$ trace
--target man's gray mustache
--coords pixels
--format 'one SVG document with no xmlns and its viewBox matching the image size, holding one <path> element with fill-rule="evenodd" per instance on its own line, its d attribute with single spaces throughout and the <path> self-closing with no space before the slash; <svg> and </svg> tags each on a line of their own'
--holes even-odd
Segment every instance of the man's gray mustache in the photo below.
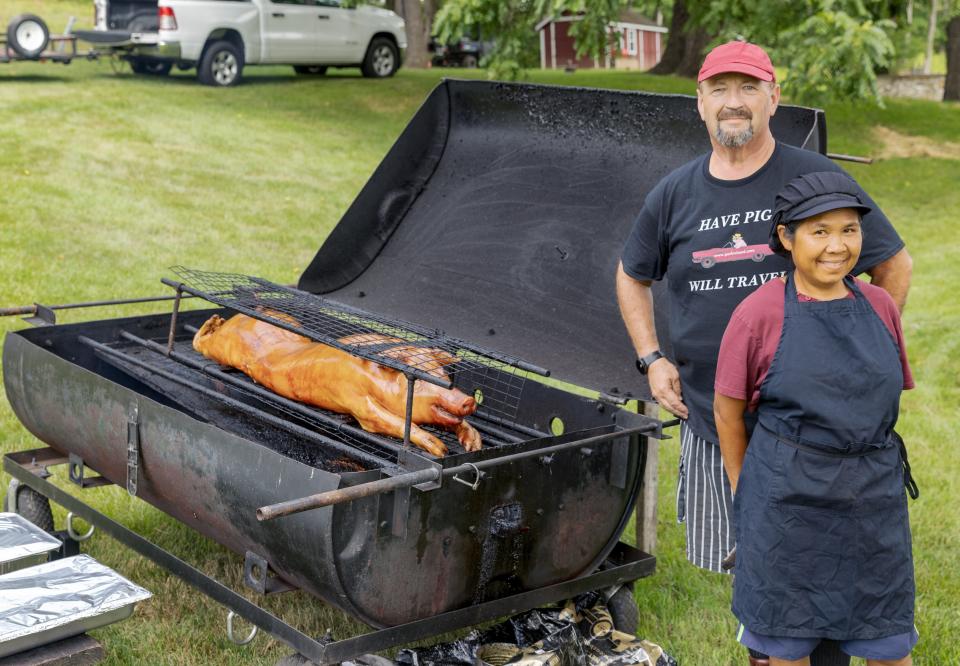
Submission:
<svg viewBox="0 0 960 666">
<path fill-rule="evenodd" d="M 722 113 L 718 115 L 718 120 L 735 119 L 743 119 L 752 120 L 752 114 L 747 114 L 740 112 L 735 113 Z"/>
</svg>

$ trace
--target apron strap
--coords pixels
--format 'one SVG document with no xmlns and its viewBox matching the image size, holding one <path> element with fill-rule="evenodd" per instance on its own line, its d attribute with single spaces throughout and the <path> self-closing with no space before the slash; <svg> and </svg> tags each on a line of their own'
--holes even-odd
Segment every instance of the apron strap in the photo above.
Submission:
<svg viewBox="0 0 960 666">
<path fill-rule="evenodd" d="M 919 489 L 912 475 L 911 468 L 908 459 L 907 451 L 904 440 L 896 431 L 892 431 L 892 436 L 899 449 L 903 470 L 903 478 L 905 487 L 909 496 L 914 500 L 918 499 L 919 495 Z"/>
</svg>

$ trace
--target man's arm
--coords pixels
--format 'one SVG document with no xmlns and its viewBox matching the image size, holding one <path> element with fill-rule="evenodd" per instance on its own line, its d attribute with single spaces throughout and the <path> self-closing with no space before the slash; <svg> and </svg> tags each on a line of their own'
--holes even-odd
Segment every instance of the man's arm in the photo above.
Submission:
<svg viewBox="0 0 960 666">
<path fill-rule="evenodd" d="M 886 260 L 867 270 L 873 284 L 882 288 L 890 294 L 902 314 L 904 309 L 911 281 L 913 262 L 905 247 Z"/>
<path fill-rule="evenodd" d="M 655 329 L 651 282 L 637 280 L 626 274 L 621 263 L 618 267 L 616 279 L 618 301 L 622 317 L 638 356 L 645 356 L 660 348 Z M 650 365 L 647 375 L 652 394 L 659 404 L 675 415 L 685 419 L 688 418 L 688 411 L 682 400 L 681 386 L 678 370 L 669 360 L 664 358 L 656 361 Z"/>
<path fill-rule="evenodd" d="M 733 491 L 735 494 L 748 443 L 744 418 L 744 413 L 746 406 L 746 400 L 732 398 L 715 392 L 714 397 L 714 414 L 719 440 L 722 461 Z"/>
</svg>

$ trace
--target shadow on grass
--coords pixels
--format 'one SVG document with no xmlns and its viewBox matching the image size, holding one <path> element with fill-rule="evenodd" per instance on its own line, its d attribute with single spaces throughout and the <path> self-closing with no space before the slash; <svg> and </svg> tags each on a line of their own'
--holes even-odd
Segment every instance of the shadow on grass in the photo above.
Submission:
<svg viewBox="0 0 960 666">
<path fill-rule="evenodd" d="M 300 75 L 292 73 L 288 75 L 279 74 L 251 75 L 245 75 L 237 85 L 228 87 L 244 89 L 261 85 L 269 85 L 288 84 L 299 81 L 305 84 L 312 82 L 327 82 L 331 84 L 338 81 L 345 80 L 353 81 L 367 79 L 360 74 L 353 75 L 339 74 L 331 76 L 317 75 Z M 205 86 L 198 81 L 196 75 L 192 73 L 180 73 L 165 75 L 134 74 L 126 72 L 116 73 L 105 73 L 94 75 L 97 80 L 110 79 L 124 79 L 134 80 L 149 85 L 171 85 L 207 88 L 217 88 L 217 86 Z M 49 77 L 30 75 L 38 81 L 51 81 Z M 372 86 L 379 79 L 369 79 Z M 68 79 L 59 78 L 62 82 Z"/>
<path fill-rule="evenodd" d="M 71 78 L 59 75 L 51 75 L 49 76 L 37 74 L 25 74 L 21 75 L 17 74 L 8 75 L 0 74 L 0 81 L 6 82 L 27 83 L 31 84 L 57 82 L 66 82 L 72 80 Z"/>
</svg>

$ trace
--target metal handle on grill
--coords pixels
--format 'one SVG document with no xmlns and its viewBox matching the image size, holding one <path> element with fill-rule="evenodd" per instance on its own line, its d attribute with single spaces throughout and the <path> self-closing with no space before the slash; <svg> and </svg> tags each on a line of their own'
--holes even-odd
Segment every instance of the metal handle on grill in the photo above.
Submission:
<svg viewBox="0 0 960 666">
<path fill-rule="evenodd" d="M 309 510 L 338 504 L 428 483 L 469 471 L 477 472 L 481 470 L 506 464 L 530 457 L 540 457 L 557 451 L 594 445 L 636 434 L 654 435 L 660 432 L 663 424 L 659 423 L 629 428 L 582 439 L 516 453 L 442 469 L 433 467 L 367 483 L 329 491 L 258 508 L 256 513 L 258 521 L 264 521 Z"/>
<path fill-rule="evenodd" d="M 380 480 L 325 492 L 258 508 L 256 513 L 258 521 L 264 521 L 283 516 L 381 494 L 385 494 L 399 489 L 439 480 L 441 472 L 436 468 L 430 468 Z"/>
</svg>

